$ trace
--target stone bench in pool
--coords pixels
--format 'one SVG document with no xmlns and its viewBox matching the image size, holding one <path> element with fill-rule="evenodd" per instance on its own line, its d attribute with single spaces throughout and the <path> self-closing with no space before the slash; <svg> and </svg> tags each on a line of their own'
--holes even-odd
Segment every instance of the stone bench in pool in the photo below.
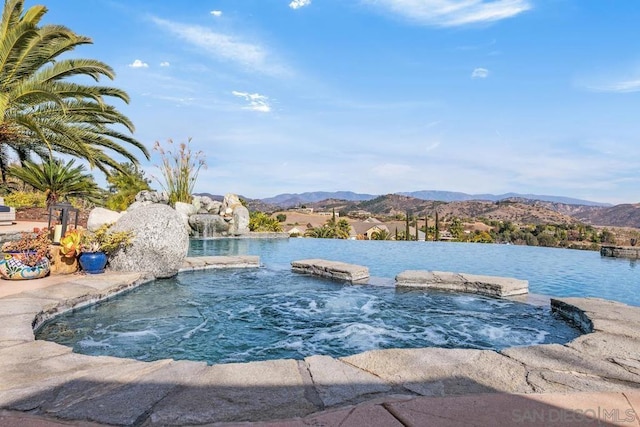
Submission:
<svg viewBox="0 0 640 427">
<path fill-rule="evenodd" d="M 395 279 L 396 283 L 396 287 L 404 287 L 434 289 L 448 291 L 472 293 L 496 297 L 506 297 L 525 294 L 528 294 L 528 281 L 513 278 L 490 276 L 477 275 L 462 273 L 431 271 L 409 270 L 397 275 Z"/>
<path fill-rule="evenodd" d="M 369 277 L 369 272 L 368 267 L 340 262 L 320 259 L 309 259 L 305 260 L 295 261 L 291 263 L 293 272 L 324 277 L 337 280 L 344 280 L 352 283 L 366 281 Z"/>
</svg>

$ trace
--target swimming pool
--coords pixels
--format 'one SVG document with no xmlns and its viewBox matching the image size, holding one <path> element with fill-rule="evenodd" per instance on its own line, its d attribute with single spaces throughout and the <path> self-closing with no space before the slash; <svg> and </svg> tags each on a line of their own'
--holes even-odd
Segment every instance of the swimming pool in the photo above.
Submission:
<svg viewBox="0 0 640 427">
<path fill-rule="evenodd" d="M 553 296 L 600 297 L 640 306 L 640 271 L 636 260 L 601 257 L 599 252 L 553 248 L 492 244 L 441 242 L 352 241 L 325 239 L 253 240 L 246 239 L 229 239 L 225 240 L 193 240 L 189 253 L 194 256 L 206 254 L 227 255 L 260 255 L 263 263 L 278 269 L 288 270 L 290 261 L 308 258 L 321 258 L 368 266 L 372 276 L 392 279 L 403 270 L 430 270 L 460 272 L 484 275 L 513 277 L 529 281 L 529 292 Z"/>
<path fill-rule="evenodd" d="M 172 279 L 157 281 L 115 298 L 59 317 L 43 326 L 37 333 L 38 337 L 71 346 L 77 352 L 95 355 L 110 355 L 148 360 L 167 358 L 199 360 L 215 363 L 287 358 L 300 359 L 311 354 L 325 354 L 338 357 L 378 348 L 444 347 L 498 349 L 510 346 L 570 341 L 580 333 L 576 329 L 552 315 L 548 308 L 472 295 L 415 290 L 395 290 L 391 285 L 396 274 L 407 269 L 441 270 L 516 277 L 529 280 L 531 292 L 568 296 L 600 296 L 625 295 L 620 285 L 633 286 L 634 264 L 628 261 L 604 259 L 593 252 L 495 245 L 417 242 L 340 241 L 319 239 L 249 240 L 224 240 L 192 241 L 191 255 L 217 255 L 250 254 L 260 255 L 264 267 L 257 269 L 183 273 Z M 290 261 L 305 258 L 322 258 L 368 265 L 377 286 L 346 285 L 322 279 L 290 273 Z M 597 295 L 606 289 L 610 295 Z"/>
</svg>

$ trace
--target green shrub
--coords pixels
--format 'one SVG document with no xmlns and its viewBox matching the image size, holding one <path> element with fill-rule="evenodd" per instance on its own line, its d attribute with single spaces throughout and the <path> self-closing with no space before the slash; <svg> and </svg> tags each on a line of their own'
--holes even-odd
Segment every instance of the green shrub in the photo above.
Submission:
<svg viewBox="0 0 640 427">
<path fill-rule="evenodd" d="M 5 205 L 10 206 L 15 208 L 30 207 L 40 207 L 42 208 L 46 207 L 46 195 L 42 192 L 36 192 L 16 191 L 4 197 Z"/>
<path fill-rule="evenodd" d="M 250 214 L 249 227 L 250 231 L 257 232 L 281 232 L 282 228 L 280 224 L 276 218 L 272 218 L 268 215 L 262 212 L 254 212 Z"/>
</svg>

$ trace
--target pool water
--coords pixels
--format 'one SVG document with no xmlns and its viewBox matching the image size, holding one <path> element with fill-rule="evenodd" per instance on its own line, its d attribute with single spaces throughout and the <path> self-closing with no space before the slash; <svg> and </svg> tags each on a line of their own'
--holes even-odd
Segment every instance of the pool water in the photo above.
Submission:
<svg viewBox="0 0 640 427">
<path fill-rule="evenodd" d="M 538 306 L 480 296 L 419 290 L 396 290 L 392 285 L 394 275 L 408 269 L 438 270 L 509 276 L 530 280 L 531 292 L 574 295 L 604 286 L 594 283 L 601 273 L 590 272 L 588 266 L 601 265 L 609 272 L 618 271 L 618 286 L 635 267 L 623 262 L 611 263 L 590 252 L 496 245 L 417 242 L 344 241 L 320 239 L 260 240 L 225 240 L 192 241 L 190 255 L 222 255 L 245 254 L 260 255 L 264 266 L 258 269 L 219 270 L 183 273 L 171 279 L 159 280 L 112 299 L 58 317 L 38 330 L 37 337 L 70 346 L 78 353 L 136 358 L 140 360 L 177 359 L 201 360 L 210 363 L 241 362 L 282 358 L 301 359 L 309 355 L 324 354 L 339 357 L 373 349 L 435 346 L 453 348 L 497 349 L 512 346 L 567 342 L 580 334 L 576 328 L 553 315 L 547 306 Z M 322 258 L 366 265 L 374 276 L 373 285 L 352 285 L 291 273 L 290 261 L 306 258 Z M 559 289 L 565 292 L 545 292 L 546 289 Z"/>
<path fill-rule="evenodd" d="M 191 243 L 190 255 L 259 255 L 264 265 L 285 270 L 290 269 L 290 261 L 311 258 L 322 258 L 367 266 L 372 276 L 387 278 L 392 281 L 397 274 L 406 270 L 428 270 L 461 272 L 474 274 L 513 277 L 529 281 L 529 292 L 553 296 L 597 297 L 619 301 L 627 304 L 640 306 L 640 272 L 638 260 L 601 257 L 598 252 L 566 249 L 510 245 L 448 242 L 426 242 L 360 241 L 305 238 L 307 239 L 270 240 L 227 239 L 223 240 L 196 240 Z"/>
</svg>

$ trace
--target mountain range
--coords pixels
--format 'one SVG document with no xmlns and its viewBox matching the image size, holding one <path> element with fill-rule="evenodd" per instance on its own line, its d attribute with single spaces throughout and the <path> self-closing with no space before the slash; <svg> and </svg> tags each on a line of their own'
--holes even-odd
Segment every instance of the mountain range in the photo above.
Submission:
<svg viewBox="0 0 640 427">
<path fill-rule="evenodd" d="M 288 193 L 269 198 L 248 201 L 252 210 L 271 211 L 304 205 L 319 210 L 334 209 L 338 211 L 365 211 L 375 215 L 386 216 L 400 214 L 406 212 L 433 212 L 437 210 L 442 215 L 455 216 L 463 218 L 486 218 L 532 224 L 559 223 L 572 223 L 579 222 L 592 225 L 603 226 L 640 228 L 640 204 L 626 204 L 614 205 L 569 197 L 529 194 L 509 193 L 497 195 L 491 194 L 471 194 L 456 192 L 426 191 L 404 192 L 379 196 L 346 191 L 334 192 L 311 192 L 295 194 Z"/>
<path fill-rule="evenodd" d="M 640 204 L 625 204 L 615 205 L 567 197 L 529 194 L 508 193 L 499 195 L 489 194 L 469 194 L 457 192 L 427 190 L 383 195 L 364 194 L 347 191 L 323 192 L 287 193 L 264 199 L 251 199 L 240 196 L 246 201 L 251 211 L 273 212 L 299 206 L 312 207 L 317 210 L 334 209 L 341 212 L 366 211 L 373 215 L 390 216 L 407 212 L 417 213 L 438 211 L 442 215 L 464 218 L 485 218 L 531 224 L 560 223 L 572 223 L 577 222 L 599 226 L 625 227 L 640 228 Z M 223 196 L 200 193 L 221 201 Z"/>
<path fill-rule="evenodd" d="M 474 200 L 495 201 L 518 198 L 521 199 L 536 200 L 574 205 L 593 206 L 612 206 L 609 204 L 560 196 L 539 195 L 531 194 L 507 193 L 498 195 L 492 194 L 470 194 L 459 192 L 428 190 L 408 192 L 402 192 L 394 193 L 423 200 L 449 202 Z M 348 191 L 338 191 L 336 192 L 321 192 L 287 193 L 268 198 L 260 199 L 263 203 L 275 205 L 285 208 L 295 207 L 303 204 L 319 202 L 325 200 L 330 199 L 350 201 L 368 201 L 381 196 L 379 195 L 365 194 Z"/>
</svg>

